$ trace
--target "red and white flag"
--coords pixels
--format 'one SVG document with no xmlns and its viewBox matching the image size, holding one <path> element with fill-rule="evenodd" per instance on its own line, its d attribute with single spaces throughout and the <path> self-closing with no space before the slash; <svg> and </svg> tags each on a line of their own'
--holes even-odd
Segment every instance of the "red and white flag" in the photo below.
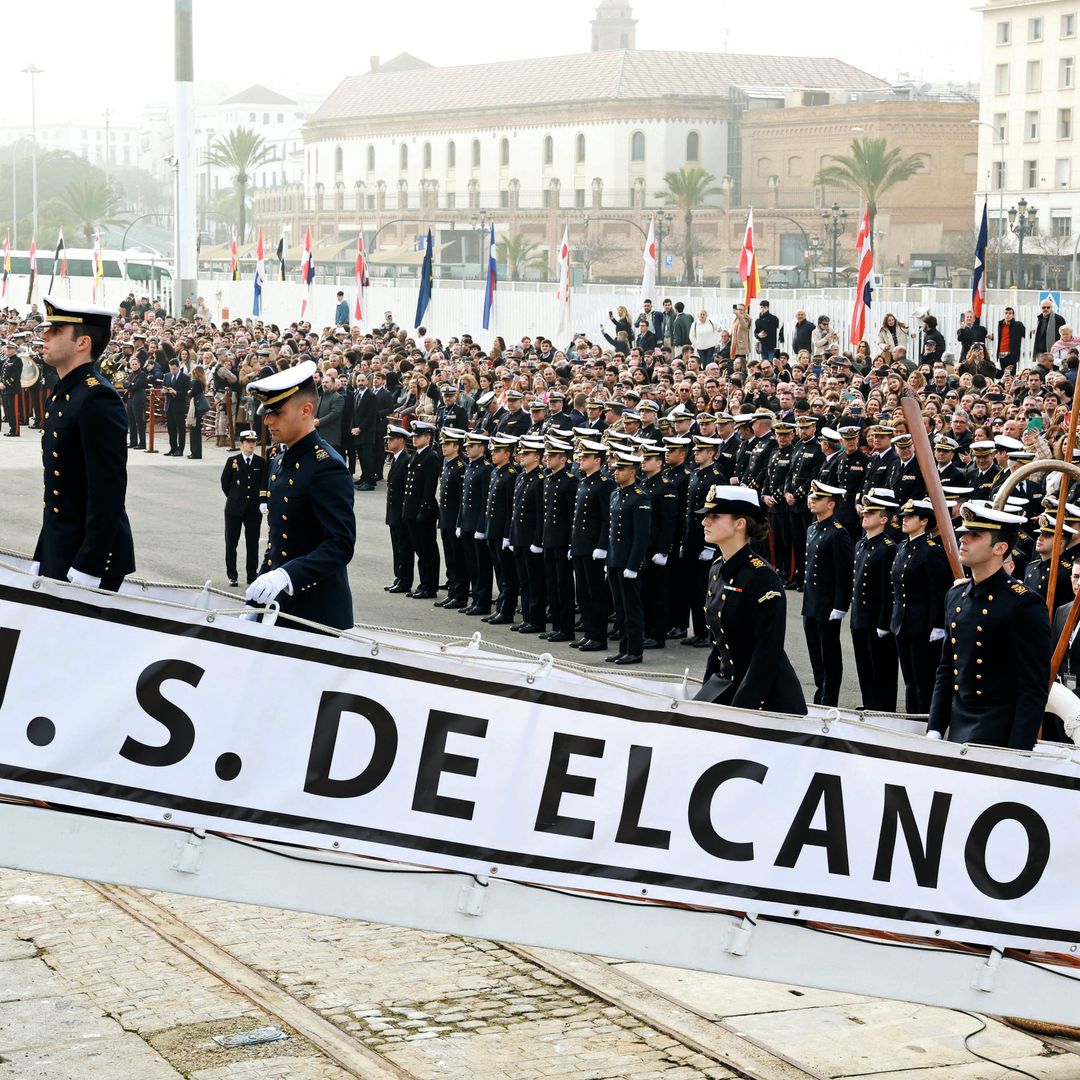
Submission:
<svg viewBox="0 0 1080 1080">
<path fill-rule="evenodd" d="M 366 306 L 366 291 L 367 279 L 363 232 L 362 228 L 358 238 L 354 276 L 355 286 L 354 321 L 358 324 L 362 323 Z"/>
<path fill-rule="evenodd" d="M 740 255 L 738 270 L 740 280 L 744 285 L 744 303 L 749 307 L 751 300 L 759 294 L 760 288 L 760 280 L 754 245 L 753 224 L 753 212 L 751 207 L 748 215 L 743 245 Z"/>
<path fill-rule="evenodd" d="M 301 277 L 305 287 L 301 305 L 301 313 L 300 318 L 304 319 L 310 298 L 310 283 L 314 276 L 314 265 L 312 255 L 310 225 L 306 230 L 304 250 L 300 269 Z"/>
<path fill-rule="evenodd" d="M 656 289 L 657 261 L 657 251 L 654 221 L 650 221 L 643 257 L 643 273 L 640 297 L 642 309 L 646 300 L 653 300 Z"/>
<path fill-rule="evenodd" d="M 863 340 L 869 311 L 871 307 L 873 283 L 873 257 L 868 212 L 865 211 L 858 235 L 856 245 L 858 264 L 858 272 L 855 301 L 850 331 L 850 342 L 854 348 Z"/>
<path fill-rule="evenodd" d="M 571 303 L 571 286 L 570 269 L 571 263 L 568 230 L 566 225 L 559 249 L 559 282 L 556 296 L 559 307 L 559 318 L 558 323 L 561 336 L 569 331 L 571 321 L 570 317 Z"/>
</svg>

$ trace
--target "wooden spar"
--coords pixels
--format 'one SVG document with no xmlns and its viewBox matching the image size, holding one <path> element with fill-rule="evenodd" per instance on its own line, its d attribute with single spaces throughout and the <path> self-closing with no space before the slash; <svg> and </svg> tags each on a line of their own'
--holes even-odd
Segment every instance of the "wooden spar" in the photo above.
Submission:
<svg viewBox="0 0 1080 1080">
<path fill-rule="evenodd" d="M 921 407 L 916 396 L 906 389 L 900 402 L 904 417 L 913 440 L 914 449 L 921 473 L 937 519 L 937 526 L 942 545 L 948 557 L 954 578 L 963 577 L 963 569 L 959 556 L 959 550 L 933 452 L 926 430 Z"/>
<path fill-rule="evenodd" d="M 1068 485 L 1064 474 L 1059 487 L 1058 500 L 1050 562 L 1052 569 L 1048 577 L 1047 603 L 1049 615 L 1052 621 L 1055 608 L 1055 595 L 1058 576 L 1056 570 L 1063 545 L 1063 525 L 1068 492 Z M 1076 436 L 1078 418 L 1080 418 L 1080 379 L 1077 378 L 1062 456 L 1064 462 L 1071 463 Z"/>
</svg>

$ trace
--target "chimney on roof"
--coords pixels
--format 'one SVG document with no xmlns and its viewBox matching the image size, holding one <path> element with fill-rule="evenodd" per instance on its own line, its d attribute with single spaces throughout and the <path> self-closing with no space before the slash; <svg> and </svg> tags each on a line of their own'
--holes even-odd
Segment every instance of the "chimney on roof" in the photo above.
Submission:
<svg viewBox="0 0 1080 1080">
<path fill-rule="evenodd" d="M 370 56 L 370 74 L 377 74 L 380 66 L 380 60 L 378 56 Z"/>
</svg>

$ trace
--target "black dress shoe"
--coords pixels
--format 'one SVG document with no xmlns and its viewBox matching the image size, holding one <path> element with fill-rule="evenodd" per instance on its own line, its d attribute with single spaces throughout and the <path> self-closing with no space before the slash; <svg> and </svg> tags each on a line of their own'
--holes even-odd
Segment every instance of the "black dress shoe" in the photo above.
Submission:
<svg viewBox="0 0 1080 1080">
<path fill-rule="evenodd" d="M 666 641 L 650 638 L 643 641 L 643 649 L 662 649 L 666 647 Z"/>
<path fill-rule="evenodd" d="M 432 605 L 433 607 L 438 608 L 442 608 L 447 607 L 450 602 L 449 597 L 444 599 L 436 600 Z"/>
<path fill-rule="evenodd" d="M 557 631 L 552 630 L 550 631 L 545 631 L 540 633 L 539 636 L 541 640 L 549 640 Z"/>
<path fill-rule="evenodd" d="M 238 580 L 235 578 L 231 578 L 229 582 L 230 587 L 238 587 Z"/>
<path fill-rule="evenodd" d="M 625 654 L 619 653 L 618 654 L 610 655 L 605 658 L 605 662 L 613 664 L 619 662 Z"/>
<path fill-rule="evenodd" d="M 412 587 L 401 583 L 397 583 L 391 586 L 386 587 L 385 591 L 392 594 L 403 593 L 407 595 L 411 595 Z"/>
<path fill-rule="evenodd" d="M 580 649 L 581 646 L 585 644 L 586 640 L 587 639 L 582 638 L 573 640 L 569 644 L 570 648 L 576 649 Z"/>
<path fill-rule="evenodd" d="M 686 628 L 678 627 L 673 627 L 668 631 L 666 636 L 668 640 L 680 640 L 686 638 L 687 632 Z"/>
<path fill-rule="evenodd" d="M 606 651 L 608 647 L 607 641 L 599 640 L 587 640 L 576 646 L 580 652 Z"/>
<path fill-rule="evenodd" d="M 544 630 L 543 625 L 533 624 L 525 624 L 519 628 L 519 633 L 526 634 L 542 634 Z"/>
<path fill-rule="evenodd" d="M 513 624 L 514 622 L 513 616 L 500 614 L 496 614 L 485 620 L 491 625 L 498 625 Z"/>
<path fill-rule="evenodd" d="M 692 647 L 697 647 L 701 644 L 708 644 L 708 639 L 700 635 L 696 635 L 694 636 L 686 638 L 680 642 L 683 646 Z"/>
<path fill-rule="evenodd" d="M 547 636 L 547 640 L 551 643 L 564 643 L 571 642 L 575 639 L 572 634 L 566 633 L 555 633 Z"/>
<path fill-rule="evenodd" d="M 628 654 L 624 654 L 614 661 L 615 664 L 621 666 L 639 664 L 643 662 L 643 658 L 640 654 L 634 655 Z"/>
<path fill-rule="evenodd" d="M 524 622 L 517 622 L 510 625 L 510 630 L 513 632 L 519 632 L 522 628 L 528 624 Z"/>
<path fill-rule="evenodd" d="M 418 589 L 406 595 L 414 599 L 432 599 L 436 598 L 437 594 L 435 591 L 424 589 Z"/>
<path fill-rule="evenodd" d="M 389 592 L 399 584 L 396 580 L 390 584 L 383 587 L 385 591 Z"/>
<path fill-rule="evenodd" d="M 485 616 L 490 615 L 490 607 L 481 607 L 477 606 L 470 610 L 467 610 L 466 614 L 473 616 Z"/>
<path fill-rule="evenodd" d="M 464 609 L 468 606 L 467 601 L 458 599 L 454 599 L 443 603 L 444 610 L 459 611 Z"/>
</svg>

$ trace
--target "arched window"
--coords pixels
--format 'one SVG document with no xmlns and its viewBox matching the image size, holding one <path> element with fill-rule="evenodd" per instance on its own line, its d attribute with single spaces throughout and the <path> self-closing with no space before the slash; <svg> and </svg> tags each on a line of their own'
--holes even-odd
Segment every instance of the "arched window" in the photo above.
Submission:
<svg viewBox="0 0 1080 1080">
<path fill-rule="evenodd" d="M 686 160 L 689 162 L 695 162 L 699 161 L 699 134 L 696 132 L 691 132 L 687 135 L 686 146 Z"/>
<path fill-rule="evenodd" d="M 402 143 L 399 150 L 399 166 L 400 170 L 406 170 L 408 167 L 408 144 Z"/>
<path fill-rule="evenodd" d="M 456 146 L 454 142 L 450 141 L 447 146 L 447 168 L 456 168 Z"/>
<path fill-rule="evenodd" d="M 635 131 L 632 135 L 631 144 L 631 160 L 634 162 L 643 162 L 645 159 L 645 137 L 643 132 L 639 131 Z"/>
<path fill-rule="evenodd" d="M 801 177 L 803 174 L 803 159 L 799 156 L 793 156 L 788 159 L 787 175 L 790 177 Z"/>
<path fill-rule="evenodd" d="M 375 147 L 370 145 L 367 147 L 366 162 L 367 171 L 371 172 L 375 170 Z"/>
<path fill-rule="evenodd" d="M 432 167 L 432 150 L 430 142 L 426 142 L 423 147 L 423 169 L 429 169 Z"/>
<path fill-rule="evenodd" d="M 550 166 L 553 162 L 554 150 L 553 139 L 551 135 L 547 135 L 544 139 L 543 148 L 543 165 Z"/>
<path fill-rule="evenodd" d="M 500 164 L 503 168 L 509 166 L 510 160 L 510 146 L 508 138 L 503 138 L 500 143 Z"/>
<path fill-rule="evenodd" d="M 334 165 L 335 173 L 339 174 L 343 172 L 343 148 L 339 146 L 335 148 L 334 155 Z"/>
<path fill-rule="evenodd" d="M 473 168 L 479 168 L 481 164 L 481 146 L 479 140 L 474 140 L 472 144 L 471 159 L 471 164 Z"/>
<path fill-rule="evenodd" d="M 575 159 L 578 164 L 584 163 L 586 159 L 586 142 L 584 134 L 578 134 L 576 138 Z"/>
</svg>

